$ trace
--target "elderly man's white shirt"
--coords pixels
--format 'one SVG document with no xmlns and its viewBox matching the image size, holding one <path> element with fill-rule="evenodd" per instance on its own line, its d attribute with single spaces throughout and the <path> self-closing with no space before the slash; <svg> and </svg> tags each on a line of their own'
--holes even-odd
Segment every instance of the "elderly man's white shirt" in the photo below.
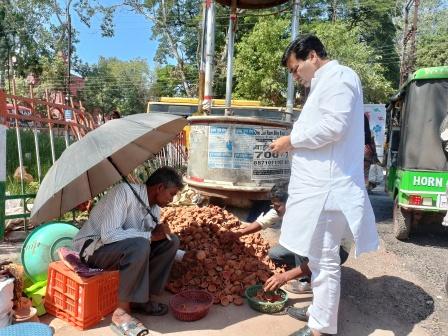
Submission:
<svg viewBox="0 0 448 336">
<path fill-rule="evenodd" d="M 318 238 L 313 236 L 320 213 L 324 210 L 341 210 L 346 217 L 356 245 L 356 255 L 377 249 L 379 244 L 374 215 L 364 184 L 363 171 L 364 126 L 362 88 L 359 78 L 355 72 L 349 68 L 341 65 L 336 61 L 331 61 L 319 69 L 312 80 L 310 93 L 299 118 L 295 123 L 291 132 L 291 143 L 295 149 L 292 153 L 292 167 L 286 211 L 283 221 L 280 244 L 299 255 L 307 255 L 313 240 Z"/>
</svg>

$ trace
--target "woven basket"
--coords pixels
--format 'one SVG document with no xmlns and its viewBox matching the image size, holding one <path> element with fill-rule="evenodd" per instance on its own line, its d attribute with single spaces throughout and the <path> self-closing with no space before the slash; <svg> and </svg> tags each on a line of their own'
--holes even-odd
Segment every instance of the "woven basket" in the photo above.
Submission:
<svg viewBox="0 0 448 336">
<path fill-rule="evenodd" d="M 200 319 L 206 316 L 210 308 L 213 304 L 213 296 L 209 293 L 205 291 L 201 290 L 186 290 L 175 295 L 171 298 L 169 304 L 174 317 L 182 321 L 195 321 Z"/>
<path fill-rule="evenodd" d="M 282 300 L 274 302 L 268 302 L 260 301 L 255 298 L 257 292 L 263 288 L 263 285 L 254 285 L 247 288 L 245 292 L 245 295 L 248 301 L 249 306 L 253 309 L 263 313 L 271 314 L 279 312 L 283 309 L 288 300 L 288 296 L 286 292 L 281 289 L 277 289 L 274 293 L 281 296 Z"/>
</svg>

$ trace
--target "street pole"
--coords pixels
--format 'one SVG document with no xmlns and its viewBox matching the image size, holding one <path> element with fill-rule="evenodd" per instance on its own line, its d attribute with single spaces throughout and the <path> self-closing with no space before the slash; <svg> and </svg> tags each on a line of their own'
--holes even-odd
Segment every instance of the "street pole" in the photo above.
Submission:
<svg viewBox="0 0 448 336">
<path fill-rule="evenodd" d="M 413 28 L 411 36 L 411 45 L 410 49 L 411 51 L 409 72 L 413 72 L 415 70 L 416 54 L 416 36 L 417 30 L 418 16 L 419 0 L 415 0 L 414 3 L 413 27 Z"/>
<path fill-rule="evenodd" d="M 404 84 L 405 79 L 406 67 L 406 49 L 408 29 L 408 21 L 409 9 L 408 7 L 412 0 L 408 0 L 410 1 L 404 6 L 404 25 L 403 29 L 402 50 L 401 64 L 400 77 L 400 85 Z"/>
<path fill-rule="evenodd" d="M 199 115 L 203 114 L 203 110 L 202 105 L 204 98 L 205 73 L 205 45 L 206 41 L 205 40 L 206 34 L 207 12 L 208 14 L 207 7 L 207 0 L 204 0 L 203 4 L 202 17 L 201 29 L 200 54 L 199 74 L 198 93 L 198 111 L 197 111 Z"/>
<path fill-rule="evenodd" d="M 295 88 L 292 74 L 288 72 L 288 78 L 287 99 L 286 110 L 285 121 L 290 122 L 292 121 L 293 109 L 295 92 Z M 292 23 L 291 30 L 291 39 L 292 41 L 296 39 L 298 34 L 299 26 L 300 4 L 300 0 L 294 0 L 293 9 Z"/>
<path fill-rule="evenodd" d="M 213 96 L 213 68 L 215 48 L 215 6 L 213 0 L 206 0 L 207 13 L 207 20 L 206 43 L 206 54 L 205 77 L 205 81 L 204 96 L 203 107 L 207 114 L 211 113 L 212 102 Z"/>
<path fill-rule="evenodd" d="M 65 105 L 69 105 L 70 98 L 70 94 L 71 64 L 71 52 L 72 36 L 71 21 L 70 10 L 71 0 L 69 0 L 66 7 L 67 29 L 68 38 L 67 63 L 67 88 L 66 86 L 67 93 L 66 98 L 67 96 L 67 104 Z"/>
<path fill-rule="evenodd" d="M 233 74 L 234 45 L 236 27 L 237 13 L 237 4 L 236 0 L 232 0 L 229 20 L 228 35 L 227 61 L 226 86 L 225 114 L 227 116 L 233 115 L 231 104 L 232 96 Z"/>
<path fill-rule="evenodd" d="M 401 62 L 400 73 L 400 85 L 403 85 L 406 81 L 409 75 L 409 73 L 413 71 L 415 66 L 416 48 L 415 39 L 417 30 L 418 14 L 419 0 L 409 0 L 404 7 L 404 25 L 403 29 L 402 50 Z M 409 17 L 409 13 L 412 5 L 413 7 L 414 5 L 413 22 L 411 27 L 408 32 Z M 407 49 L 407 44 L 409 40 L 411 41 L 410 53 L 408 56 Z"/>
</svg>

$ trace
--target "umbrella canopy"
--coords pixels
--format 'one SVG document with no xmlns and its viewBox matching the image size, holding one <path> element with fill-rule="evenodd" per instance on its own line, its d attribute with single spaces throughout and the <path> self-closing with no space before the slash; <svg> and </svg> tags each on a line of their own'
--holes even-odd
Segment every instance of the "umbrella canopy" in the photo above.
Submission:
<svg viewBox="0 0 448 336">
<path fill-rule="evenodd" d="M 80 140 L 69 146 L 50 169 L 43 180 L 36 197 L 31 214 L 30 223 L 36 225 L 61 216 L 68 211 L 102 192 L 115 183 L 145 161 L 151 158 L 157 153 L 177 135 L 187 123 L 184 118 L 167 114 L 136 114 L 124 118 L 112 120 L 90 132 Z M 113 161 L 114 165 L 109 161 Z"/>
</svg>

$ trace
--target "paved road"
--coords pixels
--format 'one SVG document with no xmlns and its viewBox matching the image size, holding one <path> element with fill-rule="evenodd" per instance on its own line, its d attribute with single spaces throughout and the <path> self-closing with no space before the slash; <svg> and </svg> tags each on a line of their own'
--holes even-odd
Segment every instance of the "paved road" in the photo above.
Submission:
<svg viewBox="0 0 448 336">
<path fill-rule="evenodd" d="M 395 335 L 417 334 L 410 331 L 417 325 L 423 327 L 430 336 L 448 335 L 448 298 L 445 288 L 445 283 L 448 273 L 448 231 L 440 225 L 440 218 L 432 218 L 421 226 L 413 233 L 408 241 L 402 242 L 395 239 L 392 232 L 392 202 L 388 195 L 378 188 L 370 196 L 371 202 L 375 212 L 379 232 L 382 242 L 382 246 L 379 252 L 357 259 L 351 258 L 343 272 L 343 297 L 361 311 L 366 311 L 370 314 L 377 312 L 377 318 L 374 324 L 377 328 L 383 324 L 385 330 L 393 330 Z M 394 326 L 395 321 L 399 324 L 400 328 Z M 371 323 L 370 318 L 366 323 Z"/>
</svg>

